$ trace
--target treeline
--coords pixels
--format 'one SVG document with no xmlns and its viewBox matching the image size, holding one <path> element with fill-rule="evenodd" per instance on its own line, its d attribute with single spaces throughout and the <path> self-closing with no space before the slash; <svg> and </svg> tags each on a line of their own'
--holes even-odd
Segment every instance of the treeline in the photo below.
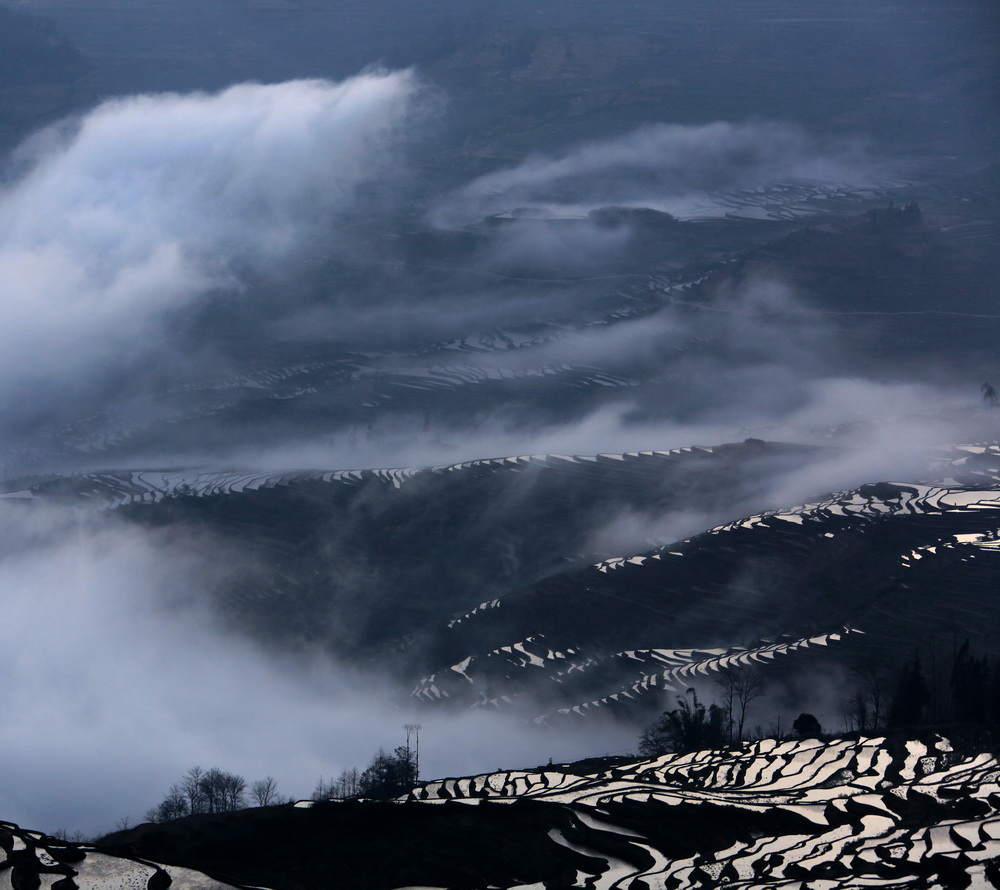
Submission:
<svg viewBox="0 0 1000 890">
<path fill-rule="evenodd" d="M 170 788 L 163 800 L 144 814 L 144 821 L 162 823 L 192 815 L 231 812 L 253 806 L 264 807 L 294 802 L 295 798 L 286 798 L 278 793 L 276 780 L 270 776 L 249 784 L 242 776 L 216 768 L 205 770 L 195 765 Z M 408 743 L 389 753 L 380 748 L 363 772 L 355 768 L 345 769 L 337 779 L 325 780 L 320 778 L 311 796 L 314 801 L 360 797 L 383 798 L 394 797 L 412 788 L 418 781 L 418 752 Z"/>
<path fill-rule="evenodd" d="M 144 821 L 162 823 L 191 815 L 237 811 L 251 805 L 266 806 L 289 802 L 278 795 L 276 781 L 270 776 L 249 785 L 243 777 L 217 768 L 205 770 L 195 765 L 178 782 L 173 784 L 163 800 L 145 813 Z"/>
<path fill-rule="evenodd" d="M 902 207 L 896 207 L 892 201 L 887 208 L 874 208 L 867 213 L 873 231 L 881 231 L 912 227 L 920 225 L 923 220 L 923 215 L 918 203 L 914 202 L 907 203 Z"/>
<path fill-rule="evenodd" d="M 978 727 L 1000 727 L 1000 658 L 991 664 L 988 655 L 975 652 L 967 638 L 961 645 L 954 644 L 944 666 L 935 649 L 923 654 L 918 648 L 903 665 L 895 667 L 871 660 L 852 665 L 844 681 L 845 695 L 839 700 L 840 727 L 827 727 L 827 732 L 868 733 L 957 724 Z M 762 674 L 754 668 L 736 668 L 725 673 L 716 683 L 720 688 L 719 703 L 704 704 L 693 687 L 676 699 L 676 707 L 666 711 L 641 734 L 638 751 L 646 757 L 722 746 L 765 735 L 758 723 L 748 734 L 747 717 L 753 702 L 767 694 Z M 798 736 L 817 736 L 824 732 L 819 720 L 810 713 L 801 713 L 791 726 Z M 770 726 L 766 735 L 780 735 L 780 726 Z"/>
<path fill-rule="evenodd" d="M 942 659 L 938 649 L 915 650 L 906 663 L 894 671 L 881 664 L 870 662 L 853 668 L 854 690 L 841 704 L 841 717 L 846 731 L 859 732 L 945 725 L 1000 726 L 1000 659 L 991 665 L 988 655 L 974 650 L 968 638 L 962 644 L 952 643 L 950 655 Z"/>
<path fill-rule="evenodd" d="M 721 674 L 716 681 L 720 694 L 721 704 L 702 704 L 695 688 L 689 688 L 685 694 L 676 699 L 677 707 L 664 712 L 658 720 L 643 731 L 638 747 L 639 753 L 648 758 L 671 752 L 681 752 L 722 747 L 744 738 L 747 720 L 752 703 L 766 694 L 766 685 L 762 674 L 757 668 L 735 667 Z"/>
<path fill-rule="evenodd" d="M 413 787 L 418 782 L 418 769 L 415 751 L 407 745 L 397 747 L 391 755 L 380 748 L 367 767 L 360 774 L 356 768 L 344 770 L 337 779 L 326 782 L 321 778 L 312 795 L 312 800 L 344 799 L 355 797 L 382 798 L 398 796 Z"/>
</svg>

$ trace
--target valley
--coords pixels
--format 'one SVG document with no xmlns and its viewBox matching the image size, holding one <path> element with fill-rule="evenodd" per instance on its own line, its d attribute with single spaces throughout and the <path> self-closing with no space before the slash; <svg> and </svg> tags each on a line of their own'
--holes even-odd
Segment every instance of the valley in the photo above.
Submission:
<svg viewBox="0 0 1000 890">
<path fill-rule="evenodd" d="M 997 16 L 989 4 L 907 0 L 900 6 L 776 2 L 478 3 L 332 0 L 20 0 L 0 6 L 0 598 L 6 719 L 0 734 L 0 888 L 481 888 L 954 888 L 999 886 L 1000 566 L 1000 366 Z M 228 779 L 266 775 L 269 792 L 252 807 L 246 784 L 223 809 L 196 797 L 200 764 Z M 368 781 L 395 758 L 407 766 L 404 780 Z"/>
</svg>

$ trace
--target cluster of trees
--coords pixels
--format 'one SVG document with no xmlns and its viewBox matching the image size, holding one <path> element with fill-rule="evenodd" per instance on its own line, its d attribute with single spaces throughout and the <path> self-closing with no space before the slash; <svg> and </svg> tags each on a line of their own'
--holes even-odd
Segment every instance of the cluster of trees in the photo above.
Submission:
<svg viewBox="0 0 1000 890">
<path fill-rule="evenodd" d="M 664 712 L 658 720 L 644 731 L 640 739 L 639 752 L 644 756 L 651 757 L 670 752 L 681 752 L 723 746 L 744 738 L 747 716 L 752 703 L 766 694 L 764 679 L 760 671 L 751 667 L 734 667 L 722 674 L 716 681 L 720 689 L 721 704 L 703 705 L 693 687 L 677 700 L 677 708 Z"/>
<path fill-rule="evenodd" d="M 243 809 L 250 805 L 266 806 L 289 802 L 277 794 L 277 781 L 270 776 L 249 785 L 243 777 L 217 768 L 205 770 L 195 765 L 178 782 L 174 783 L 163 800 L 145 814 L 145 822 L 165 822 L 195 814 L 229 812 Z"/>
<path fill-rule="evenodd" d="M 365 770 L 360 772 L 355 768 L 344 770 L 337 779 L 326 782 L 321 778 L 312 795 L 313 800 L 341 799 L 353 797 L 394 797 L 413 787 L 418 781 L 418 768 L 415 750 L 407 744 L 396 748 L 391 754 L 380 748 Z"/>
<path fill-rule="evenodd" d="M 747 701 L 740 705 L 740 698 L 731 699 L 728 706 L 713 704 L 706 706 L 700 701 L 695 688 L 689 688 L 683 696 L 677 698 L 677 708 L 663 713 L 660 718 L 643 732 L 638 747 L 640 755 L 653 757 L 668 753 L 677 753 L 721 747 L 734 742 L 734 726 L 738 726 L 736 739 L 742 739 Z M 822 725 L 813 714 L 801 713 L 791 726 L 800 738 L 813 737 L 822 735 Z M 762 694 L 763 686 L 758 673 L 754 678 L 742 677 L 740 683 L 753 682 L 753 688 L 760 688 Z"/>
<path fill-rule="evenodd" d="M 685 695 L 677 698 L 678 708 L 664 712 L 656 722 L 644 730 L 638 746 L 639 753 L 646 757 L 653 757 L 672 752 L 683 752 L 724 746 L 728 740 L 727 725 L 730 721 L 729 714 L 723 707 L 713 704 L 706 707 L 699 699 L 695 688 L 689 688 Z"/>
<path fill-rule="evenodd" d="M 923 218 L 921 209 L 916 202 L 907 203 L 901 208 L 896 207 L 892 201 L 887 208 L 873 208 L 868 214 L 873 230 L 897 229 L 916 226 L 920 224 Z"/>
<path fill-rule="evenodd" d="M 144 821 L 161 823 L 196 814 L 230 812 L 252 806 L 269 806 L 293 802 L 295 798 L 285 798 L 278 794 L 277 782 L 270 776 L 249 785 L 243 777 L 217 768 L 205 770 L 195 765 L 173 785 L 160 803 L 146 812 Z M 343 799 L 355 797 L 394 797 L 413 787 L 418 781 L 419 766 L 418 753 L 419 725 L 407 724 L 406 728 L 406 743 L 389 754 L 380 748 L 365 770 L 360 772 L 355 768 L 344 770 L 337 779 L 325 780 L 321 777 L 312 795 L 313 800 Z M 119 828 L 127 828 L 127 820 L 120 820 Z M 411 737 L 418 743 L 411 748 Z"/>
<path fill-rule="evenodd" d="M 916 650 L 908 662 L 893 675 L 879 665 L 870 663 L 854 668 L 855 690 L 842 706 L 842 716 L 846 730 L 861 732 L 948 723 L 982 725 L 1000 725 L 1000 660 L 991 666 L 988 656 L 975 653 L 968 638 L 961 645 L 953 644 L 949 667 L 941 671 L 938 654 L 931 650 L 928 671 L 924 666 L 929 662 Z"/>
<path fill-rule="evenodd" d="M 1000 724 L 1000 661 L 991 669 L 987 655 L 977 656 L 971 650 L 970 644 L 967 639 L 956 654 L 951 674 L 953 716 L 956 722 Z"/>
<path fill-rule="evenodd" d="M 961 646 L 953 645 L 950 669 L 946 674 L 935 667 L 927 677 L 919 651 L 895 671 L 877 662 L 869 661 L 853 665 L 846 680 L 849 694 L 840 702 L 840 715 L 844 731 L 864 733 L 948 723 L 1000 727 L 1000 659 L 992 667 L 987 656 L 974 653 L 968 638 Z M 763 678 L 755 668 L 736 668 L 716 681 L 720 688 L 719 704 L 704 705 L 693 688 L 677 699 L 677 707 L 667 711 L 641 734 L 639 752 L 645 756 L 723 746 L 745 738 L 747 712 L 754 701 L 766 694 Z M 817 717 L 804 712 L 793 722 L 792 729 L 801 737 L 821 735 L 822 727 Z"/>
<path fill-rule="evenodd" d="M 360 778 L 358 769 L 354 767 L 343 770 L 338 778 L 327 781 L 321 776 L 311 796 L 312 800 L 317 801 L 332 799 L 346 799 L 360 795 Z"/>
</svg>

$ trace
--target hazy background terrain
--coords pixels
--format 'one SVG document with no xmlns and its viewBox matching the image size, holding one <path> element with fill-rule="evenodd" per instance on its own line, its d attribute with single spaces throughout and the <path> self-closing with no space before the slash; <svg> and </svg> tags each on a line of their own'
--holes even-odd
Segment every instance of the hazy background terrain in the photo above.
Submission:
<svg viewBox="0 0 1000 890">
<path fill-rule="evenodd" d="M 630 3 L 412 2 L 25 0 L 0 6 L 0 300 L 0 449 L 8 492 L 57 473 L 150 467 L 269 471 L 421 466 L 523 454 L 622 452 L 767 438 L 851 447 L 772 469 L 764 480 L 676 510 L 589 515 L 576 556 L 625 555 L 757 510 L 801 502 L 831 490 L 926 471 L 926 447 L 996 437 L 994 416 L 979 405 L 979 384 L 997 375 L 998 11 L 995 3 Z M 495 716 L 428 718 L 401 707 L 378 667 L 339 664 L 335 653 L 269 645 L 232 628 L 212 607 L 211 590 L 259 571 L 204 524 L 163 530 L 15 498 L 0 503 L 6 646 L 0 676 L 14 691 L 0 737 L 0 817 L 42 828 L 106 829 L 121 814 L 136 817 L 193 763 L 279 778 L 282 792 L 304 797 L 315 782 L 400 741 L 403 722 L 424 721 L 423 773 L 456 773 L 631 748 L 634 725 L 546 736 Z M 845 219 L 919 201 L 926 226 L 877 236 Z M 512 506 L 502 522 L 531 523 Z M 484 600 L 470 585 L 465 606 Z"/>
</svg>

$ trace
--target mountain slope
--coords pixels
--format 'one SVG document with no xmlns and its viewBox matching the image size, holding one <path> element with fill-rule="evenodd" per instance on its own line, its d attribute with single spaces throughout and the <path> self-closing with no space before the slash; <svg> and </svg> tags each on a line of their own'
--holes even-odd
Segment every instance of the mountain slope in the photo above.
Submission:
<svg viewBox="0 0 1000 890">
<path fill-rule="evenodd" d="M 396 801 L 336 801 L 186 819 L 161 825 L 145 825 L 105 838 L 102 849 L 201 869 L 243 883 L 290 890 L 332 883 L 347 888 L 451 887 L 650 888 L 823 886 L 832 888 L 879 887 L 898 889 L 1000 886 L 1000 765 L 993 755 L 958 749 L 940 736 L 925 739 L 763 740 L 728 751 L 705 751 L 631 763 L 587 763 L 428 782 Z"/>
<path fill-rule="evenodd" d="M 523 456 L 428 468 L 284 473 L 145 471 L 96 473 L 38 481 L 7 502 L 25 509 L 43 502 L 98 506 L 97 518 L 122 519 L 164 535 L 169 547 L 207 548 L 223 579 L 209 594 L 226 621 L 269 647 L 321 646 L 339 659 L 392 678 L 400 693 L 421 707 L 502 709 L 538 723 L 608 713 L 640 723 L 689 686 L 709 683 L 735 668 L 757 667 L 777 691 L 814 672 L 840 673 L 862 663 L 877 664 L 888 681 L 916 650 L 946 660 L 958 641 L 969 639 L 975 652 L 993 652 L 1000 612 L 991 591 L 1000 565 L 1000 449 L 980 445 L 925 453 L 924 470 L 936 482 L 872 483 L 799 506 L 749 515 L 672 543 L 616 557 L 598 556 L 602 532 L 622 516 L 668 518 L 696 507 L 706 516 L 765 497 L 773 480 L 839 453 L 831 449 L 747 441 L 737 445 L 587 457 Z M 934 693 L 948 697 L 944 672 Z"/>
<path fill-rule="evenodd" d="M 1000 564 L 996 537 L 1000 522 L 1000 496 L 992 469 L 998 455 L 993 447 L 958 459 L 961 479 L 938 485 L 879 483 L 836 494 L 814 504 L 752 516 L 651 551 L 561 572 L 438 629 L 441 666 L 415 688 L 419 700 L 507 708 L 523 696 L 538 718 L 641 707 L 646 693 L 678 692 L 740 664 L 761 666 L 779 686 L 801 670 L 836 670 L 868 661 L 881 664 L 889 674 L 911 657 L 915 647 L 947 657 L 956 640 L 970 639 L 976 651 L 992 651 L 1000 616 L 992 591 Z"/>
</svg>

